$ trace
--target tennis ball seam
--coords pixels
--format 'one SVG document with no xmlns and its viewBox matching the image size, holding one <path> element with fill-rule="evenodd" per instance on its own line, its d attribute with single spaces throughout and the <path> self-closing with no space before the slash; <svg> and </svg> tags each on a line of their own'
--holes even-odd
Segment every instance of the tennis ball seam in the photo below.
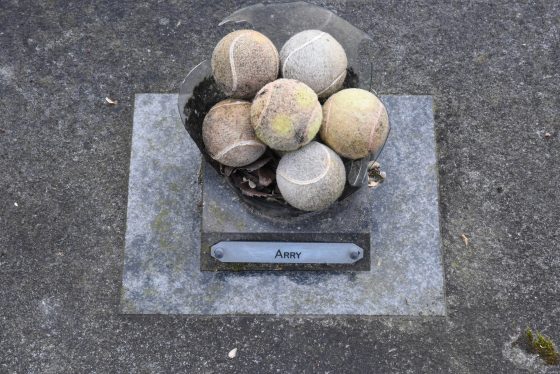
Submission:
<svg viewBox="0 0 560 374">
<path fill-rule="evenodd" d="M 270 45 L 275 52 L 276 50 L 276 53 L 274 54 L 276 61 L 276 73 L 278 76 L 278 71 L 280 67 L 280 59 L 279 54 L 276 48 L 276 47 L 269 38 L 266 38 L 267 43 L 270 44 Z"/>
<path fill-rule="evenodd" d="M 254 129 L 256 130 L 261 127 L 262 124 L 262 120 L 268 109 L 271 99 L 273 93 L 274 87 L 271 87 L 266 98 L 266 101 L 264 106 L 261 111 L 260 115 L 255 124 L 253 124 Z"/>
<path fill-rule="evenodd" d="M 379 120 L 381 116 L 382 110 L 383 112 L 384 107 L 383 103 L 380 102 L 379 108 L 375 114 L 375 116 L 372 116 L 374 122 L 371 128 L 368 140 L 368 146 L 367 151 L 369 154 L 371 147 L 372 149 L 372 145 L 374 138 L 375 132 L 377 129 L 379 125 Z"/>
<path fill-rule="evenodd" d="M 328 91 L 332 86 L 336 84 L 341 77 L 346 73 L 346 69 L 344 69 L 333 81 L 333 82 L 324 89 L 316 94 L 319 96 L 321 96 L 323 93 Z"/>
<path fill-rule="evenodd" d="M 222 38 L 218 43 L 215 48 L 212 55 L 211 62 L 212 75 L 214 75 L 217 69 L 218 65 L 216 59 L 217 61 L 218 52 L 217 52 L 221 46 L 225 43 L 226 39 L 227 38 Z M 227 87 L 226 87 L 218 82 L 217 83 L 220 87 L 228 96 L 231 95 L 231 92 L 225 92 Z M 191 70 L 192 71 L 195 69 Z"/>
<path fill-rule="evenodd" d="M 248 33 L 244 32 L 246 33 L 241 33 L 241 34 L 234 38 L 230 45 L 229 52 L 229 59 L 232 77 L 232 93 L 236 93 L 235 92 L 237 88 L 237 75 L 235 67 L 234 52 L 234 48 L 237 41 L 242 37 L 248 34 Z"/>
<path fill-rule="evenodd" d="M 311 125 L 312 120 L 313 121 L 315 113 L 318 110 L 316 109 L 322 110 L 321 106 L 319 105 L 312 110 L 306 125 L 306 134 L 307 134 Z M 316 133 L 314 136 L 315 137 Z M 308 140 L 307 138 L 306 140 Z"/>
<path fill-rule="evenodd" d="M 225 103 L 220 105 L 216 105 L 211 108 L 207 113 L 207 116 L 211 112 L 216 109 L 221 108 L 228 106 L 239 105 L 251 105 L 251 103 L 249 102 L 239 100 L 239 101 L 229 103 Z"/>
<path fill-rule="evenodd" d="M 234 149 L 238 147 L 245 146 L 258 146 L 263 148 L 267 147 L 263 144 L 257 141 L 253 140 L 243 140 L 245 141 L 240 141 L 236 143 L 231 144 L 223 149 L 215 155 L 214 154 L 213 158 L 219 161 L 220 160 L 229 152 Z"/>
<path fill-rule="evenodd" d="M 326 165 L 327 165 L 323 172 L 318 176 L 307 181 L 304 181 L 292 178 L 288 176 L 281 172 L 277 171 L 277 175 L 281 177 L 294 184 L 303 186 L 313 184 L 318 182 L 322 179 L 327 175 L 330 168 L 331 162 L 331 156 L 327 149 L 326 149 L 324 145 L 321 144 L 321 148 L 325 152 L 327 156 Z"/>
<path fill-rule="evenodd" d="M 329 105 L 328 106 L 327 110 L 327 114 L 325 117 L 324 131 L 324 135 L 323 137 L 326 142 L 328 135 L 329 124 L 330 114 L 332 106 L 332 101 L 334 101 L 334 96 L 331 102 L 331 100 L 325 104 Z"/>
<path fill-rule="evenodd" d="M 295 49 L 291 52 L 290 52 L 286 58 L 283 63 L 282 70 L 282 76 L 285 76 L 285 68 L 289 59 L 298 51 L 302 49 L 311 43 L 317 40 L 321 37 L 327 33 L 325 32 L 321 32 L 320 34 L 314 37 Z"/>
</svg>

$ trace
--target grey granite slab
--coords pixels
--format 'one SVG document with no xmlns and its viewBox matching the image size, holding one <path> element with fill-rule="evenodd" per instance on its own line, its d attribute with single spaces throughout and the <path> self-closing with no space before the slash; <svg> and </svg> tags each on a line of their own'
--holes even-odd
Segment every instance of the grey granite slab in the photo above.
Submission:
<svg viewBox="0 0 560 374">
<path fill-rule="evenodd" d="M 200 174 L 200 155 L 180 122 L 176 105 L 177 97 L 171 94 L 140 94 L 136 96 L 129 182 L 128 211 L 121 304 L 121 312 L 136 314 L 192 314 L 205 315 L 228 314 L 312 314 L 403 315 L 445 315 L 444 288 L 439 223 L 437 170 L 432 101 L 428 96 L 382 96 L 390 115 L 392 131 L 380 161 L 388 179 L 378 188 L 368 192 L 371 203 L 371 270 L 356 272 L 310 272 L 300 271 L 272 272 L 201 272 L 200 266 L 201 188 L 198 182 Z"/>
</svg>

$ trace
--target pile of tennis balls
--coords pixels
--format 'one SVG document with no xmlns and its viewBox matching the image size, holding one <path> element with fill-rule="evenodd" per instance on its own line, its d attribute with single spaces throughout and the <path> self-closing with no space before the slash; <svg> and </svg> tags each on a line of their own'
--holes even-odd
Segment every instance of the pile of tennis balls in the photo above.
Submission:
<svg viewBox="0 0 560 374">
<path fill-rule="evenodd" d="M 279 53 L 273 43 L 263 34 L 253 30 L 238 30 L 227 35 L 214 47 L 211 62 L 213 76 L 217 85 L 229 98 L 214 105 L 205 116 L 202 130 L 204 144 L 209 155 L 218 162 L 229 167 L 238 168 L 255 162 L 270 148 L 281 157 L 276 170 L 277 187 L 285 201 L 293 207 L 306 211 L 316 211 L 326 208 L 340 197 L 346 184 L 346 172 L 342 158 L 353 160 L 366 157 L 382 147 L 388 134 L 389 126 L 387 112 L 382 102 L 369 91 L 353 88 L 341 89 L 347 73 L 348 61 L 343 46 L 328 33 L 318 30 L 306 30 L 293 35 L 284 45 Z M 319 99 L 326 101 L 321 105 Z"/>
</svg>

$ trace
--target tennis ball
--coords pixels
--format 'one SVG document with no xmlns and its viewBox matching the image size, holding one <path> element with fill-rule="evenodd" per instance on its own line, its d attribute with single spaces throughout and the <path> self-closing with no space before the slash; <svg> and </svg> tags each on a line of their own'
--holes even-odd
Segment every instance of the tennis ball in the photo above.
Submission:
<svg viewBox="0 0 560 374">
<path fill-rule="evenodd" d="M 279 79 L 264 86 L 256 95 L 251 106 L 251 121 L 258 138 L 273 149 L 281 151 L 293 151 L 310 142 L 318 132 L 322 122 L 322 110 L 316 94 L 312 89 L 299 81 L 286 79 Z"/>
<path fill-rule="evenodd" d="M 280 52 L 282 78 L 296 79 L 306 84 L 310 87 L 322 98 L 327 97 L 341 88 L 344 82 L 346 75 L 348 62 L 346 54 L 342 46 L 328 33 L 318 30 L 306 30 L 294 35 L 285 43 Z"/>
<path fill-rule="evenodd" d="M 389 130 L 389 123 L 386 109 L 382 102 L 373 94 L 365 90 L 352 88 L 342 90 L 332 95 L 323 105 L 323 120 L 320 131 L 320 136 L 322 140 L 341 156 L 351 159 L 358 159 L 380 151 L 387 138 Z"/>
<path fill-rule="evenodd" d="M 226 99 L 213 106 L 205 116 L 202 129 L 203 141 L 210 156 L 215 160 L 222 164 L 233 167 L 239 167 L 247 165 L 257 160 L 266 151 L 266 145 L 259 141 L 256 137 L 250 121 L 250 111 L 251 103 L 247 101 L 232 99 Z"/>
<path fill-rule="evenodd" d="M 346 180 L 346 174 L 344 165 L 340 157 L 333 151 L 323 144 L 313 141 L 299 150 L 288 153 L 282 157 L 278 165 L 276 178 L 279 190 L 286 201 L 295 208 L 307 211 L 316 211 L 326 208 L 338 199 L 343 192 Z"/>
<path fill-rule="evenodd" d="M 278 75 L 279 63 L 279 58 L 277 50 L 273 43 L 264 35 L 256 31 L 250 30 L 239 30 L 231 33 L 222 38 L 213 51 L 211 62 L 212 72 L 217 85 L 226 95 L 236 98 L 250 98 L 267 83 L 276 79 Z"/>
</svg>

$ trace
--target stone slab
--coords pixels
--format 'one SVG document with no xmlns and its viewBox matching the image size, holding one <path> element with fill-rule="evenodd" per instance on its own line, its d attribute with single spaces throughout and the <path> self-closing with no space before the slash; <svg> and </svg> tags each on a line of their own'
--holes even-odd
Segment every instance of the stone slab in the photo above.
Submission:
<svg viewBox="0 0 560 374">
<path fill-rule="evenodd" d="M 263 271 L 259 272 L 200 272 L 200 236 L 201 218 L 200 155 L 181 124 L 176 104 L 177 96 L 172 94 L 140 94 L 136 96 L 129 182 L 128 210 L 121 305 L 121 312 L 135 314 L 184 314 L 207 315 L 231 314 L 384 315 L 445 315 L 444 287 L 439 223 L 438 186 L 432 100 L 429 96 L 382 96 L 390 115 L 393 132 L 379 161 L 387 174 L 387 181 L 380 187 L 368 192 L 371 203 L 371 270 L 358 272 Z"/>
</svg>

